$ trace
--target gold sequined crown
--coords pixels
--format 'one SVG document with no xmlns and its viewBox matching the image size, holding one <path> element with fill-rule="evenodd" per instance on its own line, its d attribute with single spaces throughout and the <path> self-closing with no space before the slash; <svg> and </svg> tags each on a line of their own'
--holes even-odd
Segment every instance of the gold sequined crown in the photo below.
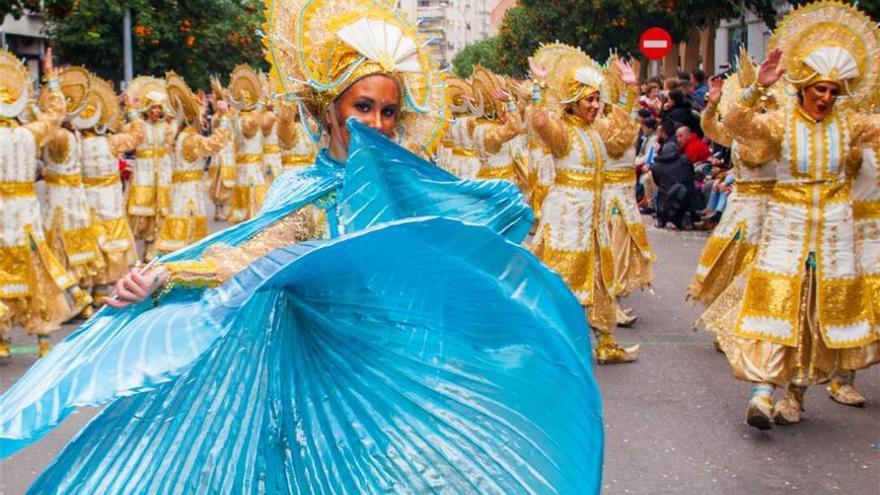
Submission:
<svg viewBox="0 0 880 495">
<path fill-rule="evenodd" d="M 491 118 L 502 115 L 504 108 L 500 101 L 496 99 L 495 94 L 502 87 L 496 75 L 479 65 L 475 65 L 471 79 L 471 85 L 474 97 L 477 107 L 482 109 L 483 116 Z"/>
<path fill-rule="evenodd" d="M 594 92 L 601 92 L 605 83 L 601 67 L 590 57 L 578 48 L 559 43 L 544 44 L 535 52 L 534 57 L 542 66 L 548 69 L 547 84 L 548 88 L 559 104 L 564 105 L 576 102 L 582 98 Z"/>
<path fill-rule="evenodd" d="M 271 66 L 270 78 L 275 87 L 272 91 L 298 99 L 308 112 L 320 120 L 326 107 L 352 84 L 364 77 L 375 74 L 387 75 L 397 81 L 401 94 L 400 139 L 416 143 L 425 151 L 431 150 L 438 139 L 448 118 L 445 94 L 440 74 L 416 28 L 394 7 L 395 2 L 384 0 L 265 0 L 266 6 L 263 38 L 267 60 Z"/>
<path fill-rule="evenodd" d="M 164 79 L 148 76 L 139 76 L 132 80 L 125 91 L 134 101 L 134 109 L 140 112 L 146 111 L 153 107 L 158 106 L 162 107 L 163 111 L 167 111 L 167 91 Z"/>
<path fill-rule="evenodd" d="M 184 79 L 173 71 L 171 71 L 166 74 L 166 84 L 168 95 L 168 103 L 171 110 L 174 115 L 182 119 L 190 125 L 199 125 L 201 118 L 202 107 L 200 98 L 193 92 Z"/>
<path fill-rule="evenodd" d="M 32 82 L 26 66 L 15 55 L 8 51 L 0 49 L 0 117 L 9 118 L 15 117 L 22 113 L 27 105 L 28 100 L 33 94 Z"/>
<path fill-rule="evenodd" d="M 468 82 L 462 78 L 451 73 L 444 73 L 443 78 L 446 94 L 447 104 L 452 112 L 458 114 L 463 114 L 468 112 L 466 101 L 473 98 L 473 92 Z"/>
<path fill-rule="evenodd" d="M 799 7 L 786 14 L 768 44 L 769 49 L 781 48 L 782 52 L 781 65 L 787 69 L 786 79 L 798 89 L 822 81 L 833 82 L 841 85 L 842 95 L 850 97 L 852 106 L 867 103 L 874 98 L 875 86 L 880 75 L 880 43 L 875 22 L 867 15 L 854 6 L 834 0 L 824 0 Z"/>
<path fill-rule="evenodd" d="M 123 118 L 122 112 L 117 95 L 112 85 L 107 81 L 91 73 L 89 80 L 89 86 L 90 90 L 87 99 L 86 107 L 81 114 L 81 117 L 86 119 L 91 118 L 90 111 L 96 111 L 100 113 L 100 117 L 96 125 L 99 127 L 103 127 L 112 132 L 118 132 L 121 126 Z"/>
<path fill-rule="evenodd" d="M 82 67 L 68 67 L 55 74 L 61 93 L 64 95 L 66 102 L 66 111 L 68 116 L 76 116 L 84 107 L 89 90 L 89 78 L 90 74 L 88 70 Z M 42 91 L 39 98 L 38 103 L 39 108 L 44 111 L 48 108 L 50 91 Z"/>
<path fill-rule="evenodd" d="M 230 76 L 230 90 L 232 99 L 244 109 L 249 110 L 253 108 L 259 101 L 263 91 L 263 87 L 258 73 L 253 67 L 246 65 L 238 65 L 233 70 Z"/>
</svg>

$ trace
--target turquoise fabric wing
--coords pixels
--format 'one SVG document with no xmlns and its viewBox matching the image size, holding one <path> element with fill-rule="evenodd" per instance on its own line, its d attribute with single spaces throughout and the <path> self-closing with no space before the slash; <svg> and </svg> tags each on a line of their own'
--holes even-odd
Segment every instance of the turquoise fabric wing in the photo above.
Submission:
<svg viewBox="0 0 880 495">
<path fill-rule="evenodd" d="M 205 326 L 198 317 L 200 293 L 176 291 L 153 310 L 149 301 L 121 310 L 104 308 L 58 345 L 45 357 L 39 360 L 11 387 L 0 398 L 0 458 L 6 457 L 40 438 L 57 425 L 77 407 L 102 405 L 115 398 L 150 389 L 174 376 L 193 362 L 218 336 L 215 328 Z M 286 174 L 274 184 L 260 215 L 246 222 L 219 232 L 191 246 L 165 256 L 162 261 L 196 260 L 208 246 L 219 242 L 236 246 L 279 219 L 335 189 L 342 183 L 342 169 L 331 164 L 309 168 L 297 174 Z"/>
<path fill-rule="evenodd" d="M 428 162 L 353 119 L 348 119 L 347 124 L 350 134 L 350 152 L 346 167 L 346 179 L 339 198 L 341 216 L 349 231 L 355 231 L 383 222 L 421 216 L 436 216 L 450 218 L 488 227 L 515 242 L 523 241 L 534 221 L 533 213 L 516 185 L 504 180 L 462 180 Z"/>
<path fill-rule="evenodd" d="M 522 248 L 481 227 L 437 218 L 396 222 L 332 240 L 276 250 L 204 298 L 198 314 L 220 335 L 206 352 L 178 377 L 144 393 L 118 399 L 95 417 L 33 485 L 31 494 L 129 493 L 299 493 L 322 494 L 400 493 L 598 494 L 602 464 L 603 434 L 599 392 L 592 374 L 589 339 L 582 309 L 563 281 Z M 171 326 L 172 313 L 161 316 Z"/>
</svg>

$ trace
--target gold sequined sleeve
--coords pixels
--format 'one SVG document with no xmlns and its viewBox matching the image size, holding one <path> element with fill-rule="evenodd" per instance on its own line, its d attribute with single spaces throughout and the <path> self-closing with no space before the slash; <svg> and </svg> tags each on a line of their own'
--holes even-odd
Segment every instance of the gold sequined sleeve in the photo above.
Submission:
<svg viewBox="0 0 880 495">
<path fill-rule="evenodd" d="M 852 144 L 854 147 L 875 146 L 880 139 L 880 114 L 873 114 L 855 113 L 850 115 L 850 124 L 852 131 Z"/>
<path fill-rule="evenodd" d="M 176 121 L 169 122 L 165 122 L 164 130 L 165 134 L 165 142 L 169 148 L 169 149 L 173 149 L 176 139 L 178 132 L 179 127 Z"/>
<path fill-rule="evenodd" d="M 596 124 L 596 129 L 602 139 L 607 152 L 610 157 L 615 158 L 622 156 L 625 152 L 634 147 L 635 141 L 638 135 L 639 126 L 637 121 L 633 118 L 627 108 L 616 105 L 614 105 L 606 116 L 597 119 Z"/>
<path fill-rule="evenodd" d="M 570 137 L 565 123 L 557 116 L 553 114 L 544 107 L 537 105 L 531 105 L 527 111 L 527 116 L 528 126 L 543 144 L 550 149 L 554 156 L 559 157 L 566 155 L 568 153 L 570 145 Z"/>
<path fill-rule="evenodd" d="M 200 158 L 211 156 L 217 153 L 228 143 L 231 138 L 231 134 L 228 129 L 221 127 L 216 127 L 210 136 L 203 136 L 195 132 L 189 132 L 185 138 L 181 146 L 183 157 L 186 161 L 192 162 Z"/>
<path fill-rule="evenodd" d="M 310 204 L 288 215 L 240 245 L 235 247 L 224 244 L 215 244 L 207 249 L 199 261 L 170 262 L 164 265 L 170 272 L 169 284 L 202 287 L 219 285 L 235 275 L 254 261 L 277 248 L 324 237 L 327 229 L 323 211 Z"/>
<path fill-rule="evenodd" d="M 143 126 L 138 123 L 138 121 L 134 121 L 124 126 L 121 132 L 114 134 L 109 137 L 109 144 L 111 152 L 114 156 L 136 149 L 144 139 L 144 135 Z"/>
<path fill-rule="evenodd" d="M 41 112 L 36 121 L 22 126 L 29 130 L 34 136 L 37 148 L 41 148 L 61 124 L 66 113 L 66 105 L 64 95 L 60 92 L 53 92 L 50 96 L 47 109 Z"/>
<path fill-rule="evenodd" d="M 710 103 L 702 113 L 701 118 L 700 125 L 705 135 L 714 142 L 728 148 L 732 147 L 733 138 L 731 134 L 721 122 L 718 117 L 715 105 Z"/>
<path fill-rule="evenodd" d="M 66 160 L 70 151 L 69 148 L 68 131 L 60 128 L 54 131 L 45 143 L 46 148 L 53 161 L 60 163 Z"/>
<path fill-rule="evenodd" d="M 298 132 L 296 122 L 296 111 L 291 105 L 281 104 L 278 113 L 278 119 L 277 132 L 280 146 L 286 149 L 292 148 L 296 145 L 298 138 Z"/>
<path fill-rule="evenodd" d="M 519 130 L 521 126 L 521 121 L 517 112 L 512 112 L 507 115 L 505 122 L 502 124 L 491 123 L 483 124 L 486 128 L 483 137 L 483 148 L 489 153 L 498 153 L 501 149 L 502 145 L 514 138 L 519 134 Z"/>
<path fill-rule="evenodd" d="M 260 122 L 261 129 L 264 136 L 270 135 L 277 121 L 277 118 L 274 112 L 268 110 L 263 112 L 262 111 Z"/>
<path fill-rule="evenodd" d="M 758 102 L 761 95 L 761 90 L 753 85 L 741 92 L 724 117 L 723 124 L 730 133 L 733 139 L 742 143 L 747 143 L 751 146 L 757 146 L 763 148 L 755 151 L 762 155 L 774 157 L 778 155 L 779 147 L 783 139 L 784 123 L 784 110 L 775 110 L 761 114 Z"/>
<path fill-rule="evenodd" d="M 257 132 L 261 130 L 261 120 L 259 115 L 249 112 L 247 113 L 240 113 L 239 116 L 240 128 L 243 136 L 248 139 L 253 138 Z"/>
</svg>

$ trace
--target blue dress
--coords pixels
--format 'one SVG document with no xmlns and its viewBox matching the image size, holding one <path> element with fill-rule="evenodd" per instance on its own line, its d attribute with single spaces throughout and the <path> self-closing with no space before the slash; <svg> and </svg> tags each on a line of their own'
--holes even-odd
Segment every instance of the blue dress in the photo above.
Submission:
<svg viewBox="0 0 880 495">
<path fill-rule="evenodd" d="M 592 373 L 589 333 L 580 306 L 563 281 L 519 245 L 533 218 L 514 185 L 501 181 L 460 181 L 359 124 L 350 122 L 352 152 L 344 167 L 324 155 L 308 170 L 278 177 L 259 216 L 168 256 L 167 260 L 195 259 L 212 243 L 239 244 L 306 203 L 326 204 L 332 231 L 345 233 L 332 239 L 306 242 L 274 250 L 215 289 L 173 291 L 158 307 L 146 302 L 121 310 L 104 309 L 38 362 L 0 398 L 0 458 L 8 456 L 39 439 L 78 407 L 106 405 L 39 477 L 28 493 L 76 494 L 169 493 L 354 493 L 598 493 L 601 479 L 603 440 L 600 395 Z"/>
</svg>

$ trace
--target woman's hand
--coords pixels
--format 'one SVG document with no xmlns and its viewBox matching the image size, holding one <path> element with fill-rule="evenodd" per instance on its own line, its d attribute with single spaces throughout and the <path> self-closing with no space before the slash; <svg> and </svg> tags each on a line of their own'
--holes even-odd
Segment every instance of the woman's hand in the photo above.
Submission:
<svg viewBox="0 0 880 495">
<path fill-rule="evenodd" d="M 758 83 L 762 86 L 767 87 L 771 86 L 779 80 L 785 72 L 785 68 L 779 66 L 782 54 L 782 50 L 777 48 L 771 51 L 770 52 L 765 60 L 761 65 L 758 72 L 757 79 Z"/>
<path fill-rule="evenodd" d="M 135 303 L 138 303 L 148 298 L 158 289 L 165 284 L 169 276 L 169 272 L 163 266 L 156 266 L 141 274 L 141 268 L 134 268 L 126 275 L 116 283 L 114 293 L 103 301 L 107 305 L 114 308 L 123 308 Z"/>
<path fill-rule="evenodd" d="M 545 81 L 549 71 L 546 67 L 545 68 L 542 64 L 532 57 L 528 57 L 528 61 L 530 69 L 533 75 L 538 81 L 543 82 Z"/>
<path fill-rule="evenodd" d="M 713 105 L 717 105 L 719 103 L 722 96 L 722 91 L 724 80 L 720 77 L 715 77 L 710 80 L 709 90 L 706 96 L 707 100 Z"/>
<path fill-rule="evenodd" d="M 636 86 L 638 83 L 638 79 L 634 72 L 631 64 L 623 60 L 619 59 L 614 61 L 614 66 L 619 74 L 620 78 L 626 85 L 631 86 Z"/>
</svg>

